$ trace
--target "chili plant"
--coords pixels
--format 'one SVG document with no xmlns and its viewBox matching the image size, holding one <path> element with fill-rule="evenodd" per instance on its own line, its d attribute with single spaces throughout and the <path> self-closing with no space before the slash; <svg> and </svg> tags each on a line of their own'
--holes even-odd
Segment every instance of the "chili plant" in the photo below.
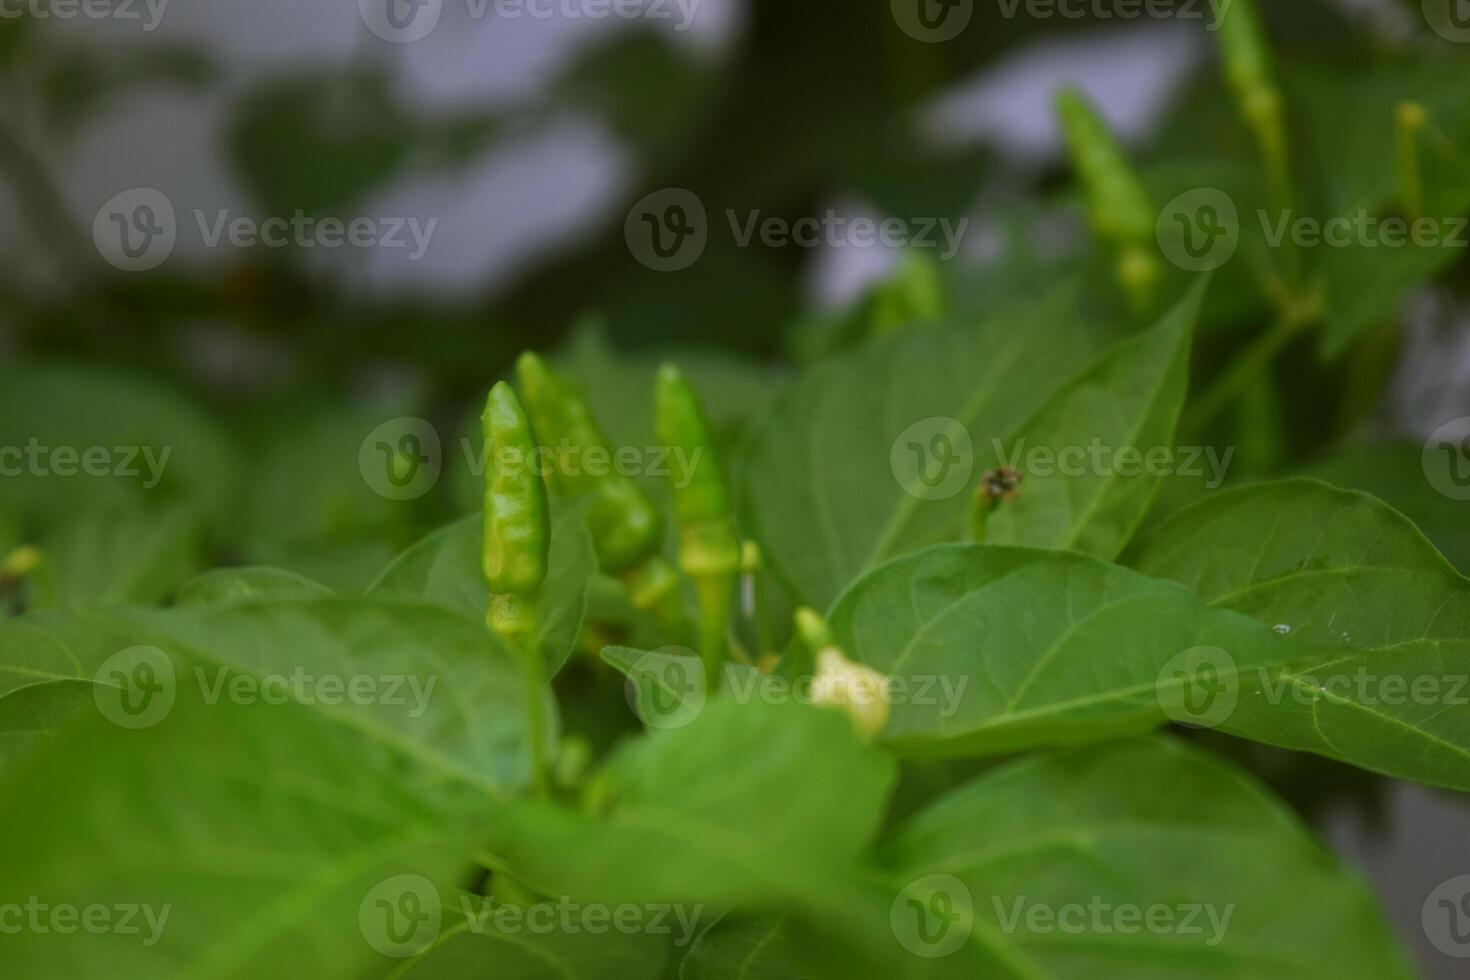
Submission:
<svg viewBox="0 0 1470 980">
<path fill-rule="evenodd" d="M 1410 57 L 1363 78 L 1306 67 L 1272 49 L 1256 4 L 1218 3 L 1222 73 L 1184 110 L 1239 129 L 1231 153 L 1208 148 L 1185 117 L 1146 151 L 1129 145 L 1088 97 L 1068 89 L 1055 102 L 1070 181 L 1030 203 L 1091 231 L 1068 257 L 1039 263 L 1018 291 L 913 254 L 848 310 L 783 326 L 791 355 L 777 365 L 686 347 L 654 357 L 617 349 L 596 331 L 476 372 L 475 419 L 454 454 L 455 400 L 387 413 L 334 405 L 318 419 L 286 410 L 279 440 L 248 439 L 188 397 L 149 382 L 42 360 L 0 367 L 0 446 L 132 447 L 143 465 L 105 490 L 37 471 L 0 481 L 0 969 L 12 977 L 547 977 L 625 980 L 764 978 L 1401 978 L 1416 973 L 1412 949 L 1458 963 L 1470 956 L 1470 856 L 1453 857 L 1413 896 L 1377 889 L 1320 834 L 1321 786 L 1370 798 L 1412 784 L 1461 802 L 1470 788 L 1470 418 L 1443 419 L 1427 442 L 1362 438 L 1406 335 L 1397 304 L 1411 290 L 1452 290 L 1457 257 L 1444 242 L 1392 254 L 1272 244 L 1247 217 L 1304 207 L 1451 223 L 1470 205 L 1470 103 Z"/>
</svg>

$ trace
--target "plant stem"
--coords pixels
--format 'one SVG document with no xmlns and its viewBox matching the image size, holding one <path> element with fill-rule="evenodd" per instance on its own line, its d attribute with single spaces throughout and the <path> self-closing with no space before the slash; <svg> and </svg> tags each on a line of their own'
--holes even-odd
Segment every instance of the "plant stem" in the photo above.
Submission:
<svg viewBox="0 0 1470 980">
<path fill-rule="evenodd" d="M 724 664 L 728 657 L 728 635 L 730 624 L 730 606 L 735 580 L 734 574 L 719 573 L 697 576 L 695 583 L 700 609 L 700 641 L 699 652 L 705 668 L 707 689 L 711 692 L 720 689 Z"/>
<path fill-rule="evenodd" d="M 537 631 L 532 633 L 522 651 L 523 673 L 527 703 L 528 742 L 533 783 L 538 797 L 545 799 L 550 797 L 546 737 L 546 721 L 544 691 L 545 680 Z"/>
<path fill-rule="evenodd" d="M 1287 308 L 1282 310 L 1271 329 L 1259 337 L 1237 357 L 1226 371 L 1196 402 L 1188 417 L 1189 427 L 1197 432 L 1208 427 L 1265 371 L 1284 348 L 1302 330 L 1316 318 Z"/>
</svg>

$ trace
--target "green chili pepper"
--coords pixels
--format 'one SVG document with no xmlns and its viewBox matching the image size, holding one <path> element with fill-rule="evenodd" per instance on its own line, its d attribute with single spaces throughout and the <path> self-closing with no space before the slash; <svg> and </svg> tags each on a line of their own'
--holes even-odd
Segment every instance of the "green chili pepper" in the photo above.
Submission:
<svg viewBox="0 0 1470 980">
<path fill-rule="evenodd" d="M 1421 169 L 1419 153 L 1419 135 L 1427 122 L 1427 113 L 1422 104 L 1414 101 L 1402 101 L 1395 110 L 1397 161 L 1399 177 L 1401 205 L 1410 219 L 1419 218 L 1423 213 L 1423 195 Z"/>
<path fill-rule="evenodd" d="M 1282 97 L 1274 79 L 1269 48 L 1253 0 L 1214 0 L 1225 78 L 1235 94 L 1240 113 L 1254 133 L 1261 149 L 1278 207 L 1285 207 L 1290 201 L 1289 180 L 1286 162 L 1286 144 L 1282 114 Z"/>
<path fill-rule="evenodd" d="M 675 511 L 680 534 L 679 566 L 694 582 L 701 610 L 701 650 L 710 684 L 717 687 L 727 652 L 730 608 L 742 558 L 742 549 L 730 509 L 729 496 L 716 454 L 710 428 L 696 395 L 673 364 L 663 364 L 657 375 L 655 393 L 657 435 L 661 443 L 690 462 L 691 468 L 684 481 L 672 484 Z"/>
<path fill-rule="evenodd" d="M 536 465 L 536 438 L 518 398 L 509 385 L 501 381 L 491 389 L 482 421 L 490 465 L 486 472 L 483 565 L 490 592 L 489 626 L 522 654 L 527 714 L 527 727 L 533 779 L 542 796 L 548 793 L 544 674 L 534 639 L 537 616 L 537 595 L 547 575 L 550 533 L 547 492 Z"/>
<path fill-rule="evenodd" d="M 588 494 L 593 498 L 587 520 L 602 569 L 611 574 L 621 573 L 644 561 L 657 550 L 662 536 L 662 523 L 657 509 L 632 480 L 610 468 L 593 468 L 586 463 L 596 453 L 611 461 L 612 450 L 580 392 L 533 353 L 527 351 L 517 362 L 517 375 L 536 433 L 558 461 L 550 478 L 551 490 L 564 495 Z M 573 451 L 581 457 L 577 465 L 562 465 L 560 452 Z"/>
<path fill-rule="evenodd" d="M 1069 89 L 1059 93 L 1055 104 L 1073 163 L 1088 196 L 1090 222 L 1097 236 L 1119 249 L 1118 279 L 1139 312 L 1147 310 L 1160 270 L 1157 260 L 1149 250 L 1155 231 L 1156 213 L 1139 178 L 1135 174 L 1116 139 L 1091 104 L 1079 92 Z"/>
<path fill-rule="evenodd" d="M 492 594 L 510 594 L 526 597 L 534 595 L 546 577 L 550 536 L 548 503 L 545 484 L 536 470 L 536 438 L 519 400 L 509 385 L 501 381 L 491 389 L 482 421 L 490 461 L 485 492 L 484 571 Z"/>
</svg>

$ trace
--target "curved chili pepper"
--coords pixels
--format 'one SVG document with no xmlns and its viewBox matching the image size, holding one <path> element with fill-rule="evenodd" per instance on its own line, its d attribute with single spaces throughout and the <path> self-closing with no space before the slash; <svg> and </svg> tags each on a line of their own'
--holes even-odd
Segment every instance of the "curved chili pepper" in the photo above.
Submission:
<svg viewBox="0 0 1470 980">
<path fill-rule="evenodd" d="M 727 651 L 731 603 L 742 560 L 742 546 L 733 521 L 726 484 L 715 451 L 710 427 L 697 397 L 675 365 L 665 364 L 658 371 L 655 389 L 656 426 L 659 442 L 689 462 L 689 470 L 682 480 L 673 477 L 672 489 L 680 538 L 679 564 L 682 571 L 694 581 L 701 613 L 701 650 L 710 684 L 717 687 Z"/>
<path fill-rule="evenodd" d="M 485 575 L 492 593 L 533 596 L 546 577 L 550 536 L 549 509 L 545 485 L 536 468 L 537 441 L 521 403 L 509 385 L 500 381 L 491 390 L 482 420 L 490 464 L 486 480 L 483 564 Z"/>
<path fill-rule="evenodd" d="M 1160 271 L 1157 260 L 1147 248 L 1155 233 L 1156 213 L 1143 186 L 1111 131 L 1085 97 L 1079 91 L 1068 89 L 1057 94 L 1056 107 L 1072 160 L 1087 195 L 1090 223 L 1098 237 L 1120 249 L 1117 277 L 1137 309 L 1147 309 Z"/>
<path fill-rule="evenodd" d="M 1222 58 L 1226 80 L 1235 93 L 1240 113 L 1254 133 L 1265 161 L 1278 206 L 1284 206 L 1289 198 L 1289 182 L 1286 163 L 1286 144 L 1282 113 L 1282 97 L 1274 79 L 1269 48 L 1253 0 L 1214 0 Z"/>
<path fill-rule="evenodd" d="M 610 468 L 593 474 L 588 465 L 563 465 L 558 461 L 548 479 L 554 492 L 565 495 L 587 494 L 593 498 L 588 513 L 588 525 L 602 569 L 611 574 L 621 573 L 644 561 L 657 550 L 662 536 L 662 522 L 657 508 L 629 477 Z M 613 455 L 605 435 L 592 416 L 589 406 L 574 385 L 554 372 L 538 355 L 527 351 L 517 361 L 517 375 L 536 433 L 553 455 L 566 450 L 577 452 L 584 464 L 590 453 L 600 453 L 610 461 Z"/>
</svg>

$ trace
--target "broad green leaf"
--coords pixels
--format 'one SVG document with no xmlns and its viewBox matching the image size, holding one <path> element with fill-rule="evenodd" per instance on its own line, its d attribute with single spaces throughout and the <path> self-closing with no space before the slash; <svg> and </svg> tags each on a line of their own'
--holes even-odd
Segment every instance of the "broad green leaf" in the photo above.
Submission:
<svg viewBox="0 0 1470 980">
<path fill-rule="evenodd" d="M 101 668 L 109 657 L 130 645 L 124 638 L 89 619 L 52 610 L 37 610 L 15 618 L 0 619 L 0 766 L 35 749 L 64 727 L 78 709 L 94 705 L 94 684 L 116 685 Z"/>
<path fill-rule="evenodd" d="M 586 906 L 557 898 L 519 905 L 489 896 L 461 894 L 456 908 L 445 908 L 445 926 L 437 943 L 390 974 L 390 979 L 453 980 L 481 980 L 490 976 L 519 980 L 660 980 L 665 966 L 667 935 L 678 932 L 679 925 L 660 913 L 637 906 Z M 637 922 L 646 929 L 631 931 L 615 924 Z"/>
<path fill-rule="evenodd" d="M 1170 739 L 1128 740 L 1066 754 L 1021 761 L 986 774 L 929 806 L 883 845 L 882 861 L 893 887 L 892 925 L 916 976 L 1164 980 L 1168 978 L 1291 980 L 1307 975 L 1368 980 L 1409 977 L 1409 969 L 1373 898 L 1358 878 L 1338 865 L 1277 801 L 1232 766 Z M 934 972 L 920 972 L 921 957 L 954 947 L 948 958 L 928 960 Z"/>
<path fill-rule="evenodd" d="M 1031 747 L 1087 741 L 1149 730 L 1180 714 L 1198 663 L 1189 660 L 1190 652 L 1212 647 L 1227 651 L 1237 671 L 1280 664 L 1307 655 L 1295 642 L 1243 616 L 1212 609 L 1178 585 L 1077 554 L 983 545 L 940 545 L 893 561 L 863 576 L 836 602 L 830 619 L 836 640 L 851 658 L 891 676 L 891 711 L 882 742 L 903 754 L 956 757 L 1003 753 Z M 1182 666 L 1187 677 L 1176 677 L 1170 665 Z"/>
<path fill-rule="evenodd" d="M 432 533 L 393 561 L 369 590 L 369 596 L 401 596 L 419 598 L 443 605 L 463 615 L 484 623 L 488 610 L 488 593 L 482 565 L 483 515 L 473 515 Z M 569 659 L 579 637 L 587 607 L 589 590 L 597 569 L 597 559 L 580 507 L 558 508 L 552 523 L 548 573 L 539 601 L 540 618 L 533 645 L 541 654 L 548 676 L 554 676 Z"/>
<path fill-rule="evenodd" d="M 705 930 L 680 964 L 679 980 L 804 980 L 813 976 L 803 962 L 802 939 L 798 924 L 790 918 L 769 916 L 757 918 L 726 917 Z"/>
<path fill-rule="evenodd" d="M 137 643 L 155 643 L 180 653 L 175 667 L 177 686 L 197 689 L 207 701 L 295 699 L 369 739 L 400 748 L 443 775 L 494 791 L 521 788 L 528 780 L 523 681 L 517 658 L 481 622 L 428 603 L 389 599 L 322 598 L 277 600 L 171 611 L 126 610 L 115 614 L 120 626 L 131 627 Z"/>
<path fill-rule="evenodd" d="M 150 728 L 124 731 L 95 712 L 20 765 L 0 786 L 0 894 L 35 897 L 50 916 L 103 908 L 115 929 L 26 929 L 6 939 L 6 971 L 35 980 L 103 975 L 128 980 L 281 976 L 353 976 L 376 964 L 379 975 L 397 961 L 374 950 L 398 951 L 383 905 L 398 909 L 407 886 L 427 896 L 426 914 L 452 888 L 472 841 L 473 815 L 492 805 L 485 797 L 444 781 L 403 751 L 333 723 L 329 717 L 296 705 L 209 705 L 182 689 L 169 714 Z M 410 936 L 431 939 L 438 916 Z"/>
<path fill-rule="evenodd" d="M 508 809 L 492 830 L 490 849 L 515 875 L 547 893 L 568 893 L 590 901 L 704 903 L 711 906 L 743 900 L 842 908 L 848 899 L 844 881 L 877 830 L 893 777 L 893 763 L 859 743 L 849 719 L 840 714 L 792 704 L 747 703 L 716 697 L 682 727 L 651 732 L 626 745 L 593 780 L 582 809 L 574 810 L 527 802 Z"/>
<path fill-rule="evenodd" d="M 36 573 L 32 604 L 39 607 L 69 607 L 83 605 L 148 604 L 164 599 L 197 570 L 202 561 L 200 518 L 191 507 L 180 505 L 147 508 L 114 500 L 83 507 L 38 540 L 45 562 Z"/>
<path fill-rule="evenodd" d="M 1470 502 L 1454 499 L 1438 492 L 1429 480 L 1421 477 L 1424 464 L 1423 446 L 1420 442 L 1388 441 L 1346 446 L 1307 466 L 1296 475 L 1319 479 L 1345 489 L 1357 490 L 1376 496 L 1413 521 L 1429 540 L 1463 573 L 1470 572 Z M 1448 461 L 1441 457 L 1436 461 L 1445 466 Z"/>
<path fill-rule="evenodd" d="M 1286 670 L 1258 670 L 1241 675 L 1241 700 L 1222 725 L 1226 731 L 1284 747 L 1314 752 L 1382 773 L 1470 791 L 1470 585 L 1405 518 L 1372 497 L 1308 480 L 1292 480 L 1249 487 L 1212 496 L 1183 510 L 1161 525 L 1140 551 L 1137 565 L 1150 573 L 1185 583 L 1212 605 L 1246 614 L 1322 649 L 1321 656 Z"/>
<path fill-rule="evenodd" d="M 197 576 L 185 583 L 175 600 L 176 606 L 210 606 L 278 599 L 305 598 L 324 598 L 333 594 L 326 586 L 293 572 L 267 566 L 247 566 L 214 569 Z"/>
<path fill-rule="evenodd" d="M 909 331 L 877 341 L 814 366 L 783 391 L 754 430 L 742 458 L 745 502 L 751 527 L 775 573 L 808 605 L 824 607 L 858 574 L 896 555 L 958 536 L 964 531 L 973 483 L 995 460 L 993 441 L 1006 439 L 1090 360 L 1095 335 L 1073 310 L 1070 293 L 1060 292 L 1046 300 L 975 327 Z"/>
<path fill-rule="evenodd" d="M 90 502 L 123 498 L 134 503 L 180 502 L 192 505 L 220 526 L 228 519 L 236 488 L 237 460 L 234 447 L 212 418 L 174 389 L 115 372 L 56 364 L 13 362 L 0 367 L 0 462 L 9 474 L 0 480 L 0 500 L 44 528 L 67 519 Z"/>
<path fill-rule="evenodd" d="M 1004 458 L 1023 472 L 1025 479 L 1018 499 L 1001 504 L 988 521 L 985 540 L 996 543 L 1072 549 L 1110 560 L 1122 550 L 1143 518 L 1175 456 L 1174 436 L 1188 381 L 1190 341 L 1206 283 L 1202 279 L 1156 328 L 1123 342 L 1056 394 L 1010 438 Z M 1053 472 L 1039 474 L 1027 463 L 1040 453 L 1053 462 Z"/>
</svg>

